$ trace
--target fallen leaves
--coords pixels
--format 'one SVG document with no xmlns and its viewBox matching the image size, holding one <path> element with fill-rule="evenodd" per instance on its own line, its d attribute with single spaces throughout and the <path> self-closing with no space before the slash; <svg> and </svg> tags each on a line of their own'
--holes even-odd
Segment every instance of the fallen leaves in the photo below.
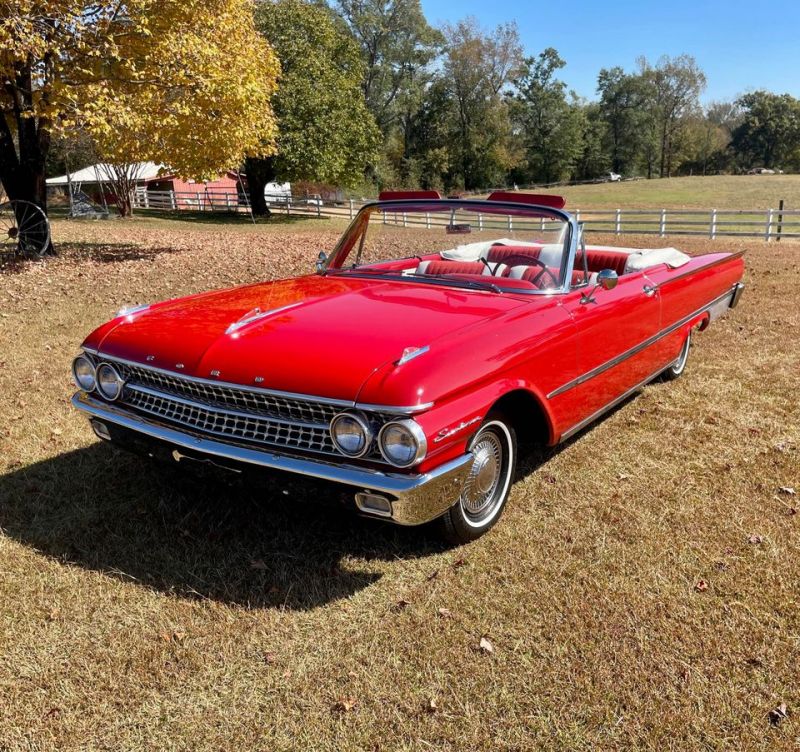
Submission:
<svg viewBox="0 0 800 752">
<path fill-rule="evenodd" d="M 778 489 L 780 493 L 791 496 L 796 496 L 796 490 L 794 487 L 786 486 L 782 486 Z"/>
<path fill-rule="evenodd" d="M 709 586 L 706 580 L 700 578 L 695 585 L 694 589 L 698 592 L 705 592 L 708 590 Z"/>
<path fill-rule="evenodd" d="M 353 697 L 344 697 L 339 699 L 334 703 L 333 710 L 340 713 L 349 713 L 357 709 L 358 705 L 358 700 Z"/>
<path fill-rule="evenodd" d="M 755 545 L 759 545 L 763 542 L 763 538 L 761 535 L 753 534 L 748 537 L 748 543 Z"/>
<path fill-rule="evenodd" d="M 786 703 L 782 703 L 768 712 L 768 718 L 771 725 L 776 726 L 780 725 L 788 716 L 788 708 Z"/>
<path fill-rule="evenodd" d="M 453 615 L 451 611 L 444 607 L 440 607 L 437 612 L 440 618 L 445 619 L 452 619 Z"/>
<path fill-rule="evenodd" d="M 494 645 L 487 637 L 483 636 L 480 640 L 478 648 L 482 653 L 489 654 L 493 654 L 495 651 Z"/>
</svg>

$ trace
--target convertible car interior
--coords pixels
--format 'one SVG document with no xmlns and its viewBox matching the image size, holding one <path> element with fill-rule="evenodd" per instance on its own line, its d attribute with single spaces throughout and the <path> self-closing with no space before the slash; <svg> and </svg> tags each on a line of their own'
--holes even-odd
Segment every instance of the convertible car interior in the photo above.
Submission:
<svg viewBox="0 0 800 752">
<path fill-rule="evenodd" d="M 363 267 L 396 271 L 408 276 L 455 276 L 459 278 L 490 277 L 503 278 L 505 284 L 511 281 L 514 287 L 546 290 L 559 288 L 560 264 L 563 248 L 562 243 L 521 243 L 502 240 L 470 244 L 432 254 L 394 261 L 371 264 Z M 632 249 L 598 246 L 587 246 L 584 253 L 581 249 L 576 257 L 571 283 L 573 287 L 593 283 L 601 270 L 611 269 L 621 276 L 634 273 L 665 264 L 671 268 L 676 268 L 688 262 L 691 257 L 673 248 L 651 249 Z"/>
</svg>

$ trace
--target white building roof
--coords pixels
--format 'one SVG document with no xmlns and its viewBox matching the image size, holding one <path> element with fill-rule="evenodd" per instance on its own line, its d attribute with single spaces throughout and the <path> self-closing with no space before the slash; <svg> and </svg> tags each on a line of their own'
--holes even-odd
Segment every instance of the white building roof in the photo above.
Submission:
<svg viewBox="0 0 800 752">
<path fill-rule="evenodd" d="M 108 183 L 108 166 L 104 163 L 99 163 L 89 166 L 66 175 L 59 176 L 47 179 L 47 185 L 68 185 L 69 181 L 76 183 Z M 138 181 L 144 181 L 157 177 L 160 173 L 168 171 L 165 166 L 151 162 L 139 162 L 129 166 L 129 174 Z"/>
</svg>

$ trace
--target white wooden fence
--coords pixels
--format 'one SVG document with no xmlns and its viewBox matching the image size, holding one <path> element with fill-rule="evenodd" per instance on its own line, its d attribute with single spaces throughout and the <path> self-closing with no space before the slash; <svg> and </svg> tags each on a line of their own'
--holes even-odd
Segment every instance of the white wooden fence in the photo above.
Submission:
<svg viewBox="0 0 800 752">
<path fill-rule="evenodd" d="M 571 210 L 578 221 L 583 222 L 587 231 L 617 235 L 638 234 L 689 236 L 704 236 L 713 240 L 719 237 L 750 237 L 761 238 L 767 242 L 783 238 L 800 238 L 800 209 L 621 209 L 581 209 Z M 154 191 L 138 190 L 134 197 L 134 208 L 139 210 L 236 212 L 249 214 L 250 208 L 246 197 L 240 192 L 217 190 L 193 192 Z M 267 197 L 267 204 L 273 212 L 304 216 L 352 219 L 366 200 L 351 199 L 343 202 L 326 201 L 317 196 L 295 197 L 277 195 Z M 428 216 L 416 213 L 410 214 L 395 213 L 386 217 L 384 221 L 395 224 L 435 226 L 449 221 L 439 216 Z"/>
</svg>

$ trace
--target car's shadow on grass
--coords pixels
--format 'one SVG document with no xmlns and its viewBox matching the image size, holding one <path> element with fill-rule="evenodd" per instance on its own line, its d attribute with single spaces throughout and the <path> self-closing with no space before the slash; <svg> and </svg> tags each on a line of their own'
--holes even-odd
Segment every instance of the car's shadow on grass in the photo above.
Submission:
<svg viewBox="0 0 800 752">
<path fill-rule="evenodd" d="M 229 484 L 213 476 L 191 477 L 187 473 L 97 443 L 0 476 L 0 527 L 4 534 L 65 564 L 76 565 L 149 588 L 191 599 L 209 599 L 250 608 L 308 609 L 350 596 L 380 579 L 382 561 L 423 556 L 443 550 L 444 546 L 428 528 L 404 529 L 360 518 L 342 508 L 338 489 L 276 475 L 268 484 L 236 481 Z"/>
</svg>

